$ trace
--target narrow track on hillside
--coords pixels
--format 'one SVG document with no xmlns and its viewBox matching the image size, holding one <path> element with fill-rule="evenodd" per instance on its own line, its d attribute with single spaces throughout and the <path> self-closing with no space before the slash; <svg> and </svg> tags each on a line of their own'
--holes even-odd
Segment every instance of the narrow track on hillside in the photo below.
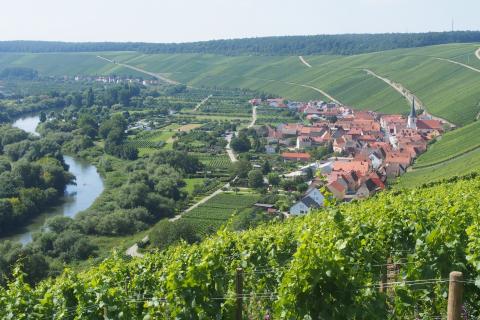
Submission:
<svg viewBox="0 0 480 320">
<path fill-rule="evenodd" d="M 415 105 L 417 110 L 423 110 L 424 115 L 431 117 L 432 119 L 441 121 L 448 124 L 452 128 L 456 127 L 456 125 L 443 118 L 438 117 L 430 114 L 421 100 L 410 91 L 401 84 L 393 81 L 387 78 L 383 77 L 368 69 L 363 69 L 366 73 L 379 79 L 386 83 L 402 95 L 406 99 L 409 104 L 413 104 L 413 99 L 415 99 Z"/>
<path fill-rule="evenodd" d="M 181 83 L 178 82 L 170 79 L 166 77 L 156 73 L 150 72 L 146 70 L 133 66 L 127 64 L 121 63 L 115 61 L 99 55 L 97 55 L 97 58 L 125 67 L 138 72 L 146 74 L 165 82 L 171 84 L 176 85 Z"/>
<path fill-rule="evenodd" d="M 196 105 L 194 109 L 193 110 L 194 112 L 198 111 L 199 108 L 209 100 L 212 96 L 211 94 L 208 96 Z"/>
<path fill-rule="evenodd" d="M 462 63 L 452 60 L 444 58 L 435 57 L 435 59 L 451 63 L 462 66 L 463 67 L 467 68 L 473 71 L 480 73 L 480 69 L 475 68 L 466 64 Z"/>
<path fill-rule="evenodd" d="M 480 146 L 475 146 L 475 147 L 468 149 L 468 150 L 455 155 L 447 159 L 437 162 L 426 165 L 424 165 L 417 167 L 412 167 L 411 172 L 424 170 L 425 169 L 429 169 L 438 167 L 450 162 L 454 161 L 467 156 L 471 154 L 480 150 Z"/>
<path fill-rule="evenodd" d="M 336 99 L 332 96 L 323 90 L 309 85 L 301 84 L 290 82 L 285 82 L 286 84 L 298 86 L 311 89 L 316 91 L 320 93 L 332 101 L 338 104 L 342 105 L 344 104 L 337 99 Z"/>
<path fill-rule="evenodd" d="M 299 56 L 300 61 L 306 66 L 309 68 L 313 67 L 302 57 L 304 56 Z"/>
</svg>

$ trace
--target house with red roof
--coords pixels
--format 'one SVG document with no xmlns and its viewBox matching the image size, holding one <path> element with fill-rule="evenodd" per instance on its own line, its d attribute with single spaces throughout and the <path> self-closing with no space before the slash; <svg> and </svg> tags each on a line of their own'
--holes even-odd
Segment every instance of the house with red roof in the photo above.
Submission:
<svg viewBox="0 0 480 320">
<path fill-rule="evenodd" d="M 286 161 L 293 161 L 308 162 L 310 159 L 311 158 L 310 154 L 306 153 L 298 152 L 283 152 L 281 155 L 285 162 Z"/>
</svg>

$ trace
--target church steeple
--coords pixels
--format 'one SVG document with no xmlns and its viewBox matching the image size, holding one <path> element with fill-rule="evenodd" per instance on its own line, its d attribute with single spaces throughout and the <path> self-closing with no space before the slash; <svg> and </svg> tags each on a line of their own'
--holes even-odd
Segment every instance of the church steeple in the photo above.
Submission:
<svg viewBox="0 0 480 320">
<path fill-rule="evenodd" d="M 414 96 L 412 100 L 412 104 L 411 111 L 409 117 L 415 118 L 417 117 L 416 113 L 415 104 L 415 100 Z"/>
<path fill-rule="evenodd" d="M 413 97 L 412 101 L 412 105 L 410 113 L 408 117 L 407 127 L 411 129 L 416 129 L 416 125 L 417 117 L 415 107 L 415 98 Z"/>
</svg>

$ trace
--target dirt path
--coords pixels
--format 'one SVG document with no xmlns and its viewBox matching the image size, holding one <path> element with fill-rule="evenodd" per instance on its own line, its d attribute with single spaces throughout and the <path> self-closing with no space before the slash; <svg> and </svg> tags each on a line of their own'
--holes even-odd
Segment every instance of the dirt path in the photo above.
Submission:
<svg viewBox="0 0 480 320">
<path fill-rule="evenodd" d="M 416 110 L 422 109 L 424 114 L 432 118 L 432 119 L 440 121 L 448 124 L 448 125 L 453 128 L 457 126 L 450 122 L 445 119 L 429 114 L 425 106 L 422 101 L 407 89 L 401 84 L 393 81 L 387 78 L 381 76 L 368 69 L 362 69 L 367 73 L 385 82 L 386 83 L 402 95 L 406 99 L 409 104 L 413 104 L 413 99 L 415 99 Z"/>
<path fill-rule="evenodd" d="M 224 138 L 227 140 L 226 151 L 229 157 L 231 162 L 233 163 L 238 161 L 234 152 L 231 148 L 230 146 L 231 140 L 233 136 L 233 134 L 229 134 Z"/>
<path fill-rule="evenodd" d="M 213 95 L 210 95 L 197 104 L 193 110 L 194 112 L 198 111 L 199 108 L 209 100 L 212 96 Z"/>
<path fill-rule="evenodd" d="M 438 60 L 444 61 L 455 64 L 462 66 L 476 72 L 479 72 L 480 74 L 480 69 L 475 68 L 471 66 L 464 64 L 453 60 L 442 58 L 438 58 L 434 58 Z M 479 52 L 478 50 L 477 53 Z M 478 58 L 478 55 L 477 56 Z"/>
<path fill-rule="evenodd" d="M 313 67 L 302 57 L 304 56 L 299 56 L 300 61 L 306 66 L 309 68 Z"/>
<path fill-rule="evenodd" d="M 257 106 L 254 106 L 252 110 L 252 119 L 251 123 L 247 126 L 247 128 L 251 128 L 255 125 L 257 118 Z"/>
<path fill-rule="evenodd" d="M 126 254 L 132 257 L 143 257 L 143 254 L 139 253 L 138 250 L 138 246 L 136 242 L 135 244 L 130 247 L 126 250 Z M 148 235 L 141 240 L 144 242 L 148 241 Z"/>
<path fill-rule="evenodd" d="M 320 93 L 332 101 L 338 104 L 343 105 L 339 100 L 335 99 L 335 98 L 324 91 L 318 88 L 308 85 L 301 84 L 290 82 L 284 82 L 287 84 L 292 85 L 299 86 L 311 89 L 316 91 Z"/>
<path fill-rule="evenodd" d="M 170 79 L 166 77 L 156 73 L 150 72 L 146 70 L 139 68 L 126 64 L 117 62 L 112 60 L 98 55 L 97 58 L 125 67 L 136 71 L 142 73 L 146 74 L 165 82 L 174 85 L 179 84 L 179 82 Z"/>
</svg>

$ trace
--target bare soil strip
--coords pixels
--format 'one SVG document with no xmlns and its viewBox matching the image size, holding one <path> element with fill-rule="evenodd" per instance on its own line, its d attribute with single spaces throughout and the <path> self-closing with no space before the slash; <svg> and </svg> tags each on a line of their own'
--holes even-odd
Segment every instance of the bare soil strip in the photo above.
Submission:
<svg viewBox="0 0 480 320">
<path fill-rule="evenodd" d="M 413 98 L 415 101 L 416 109 L 422 109 L 424 114 L 431 117 L 433 119 L 441 121 L 448 124 L 451 128 L 456 127 L 456 125 L 450 122 L 445 119 L 429 114 L 425 106 L 422 101 L 407 89 L 401 84 L 393 81 L 387 78 L 381 76 L 368 69 L 364 69 L 364 71 L 373 76 L 385 82 L 386 83 L 402 95 L 406 99 L 409 104 L 413 104 Z"/>
<path fill-rule="evenodd" d="M 194 112 L 198 111 L 199 108 L 209 100 L 212 96 L 213 95 L 210 95 L 204 99 L 196 105 L 196 106 L 193 110 Z"/>
<path fill-rule="evenodd" d="M 151 76 L 167 83 L 176 85 L 180 83 L 178 82 L 170 79 L 166 77 L 159 74 L 147 71 L 143 69 L 122 63 L 117 62 L 112 60 L 98 55 L 97 58 L 99 58 L 106 61 L 134 70 Z"/>
<path fill-rule="evenodd" d="M 304 56 L 299 56 L 300 61 L 306 66 L 309 68 L 313 67 L 302 57 Z"/>
<path fill-rule="evenodd" d="M 464 64 L 453 60 L 442 58 L 437 58 L 439 57 L 435 58 L 435 59 L 448 62 L 462 66 L 476 72 L 479 72 L 480 74 L 480 69 L 475 68 L 471 66 Z M 478 50 L 477 53 L 479 52 Z"/>
</svg>

